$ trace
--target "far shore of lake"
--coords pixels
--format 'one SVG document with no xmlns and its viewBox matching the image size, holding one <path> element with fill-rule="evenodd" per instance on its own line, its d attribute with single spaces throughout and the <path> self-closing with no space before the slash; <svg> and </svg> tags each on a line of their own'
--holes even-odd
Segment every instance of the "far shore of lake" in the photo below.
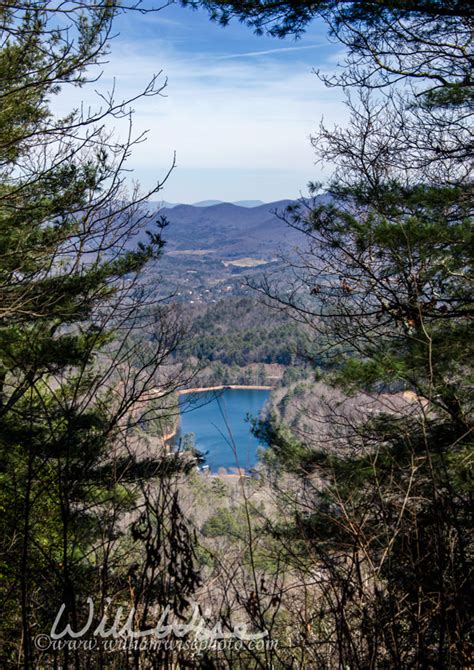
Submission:
<svg viewBox="0 0 474 670">
<path fill-rule="evenodd" d="M 178 395 L 182 395 L 194 393 L 199 393 L 215 391 L 226 390 L 273 390 L 275 387 L 268 385 L 217 385 L 219 386 L 203 387 L 198 387 L 187 389 L 182 389 L 177 391 Z"/>
</svg>

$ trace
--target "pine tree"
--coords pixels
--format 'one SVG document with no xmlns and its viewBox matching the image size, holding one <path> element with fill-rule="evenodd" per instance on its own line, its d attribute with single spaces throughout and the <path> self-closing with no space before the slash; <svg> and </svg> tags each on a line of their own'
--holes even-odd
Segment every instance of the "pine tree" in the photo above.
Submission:
<svg viewBox="0 0 474 670">
<path fill-rule="evenodd" d="M 471 78 L 467 20 L 440 16 L 423 21 L 414 11 L 390 27 L 375 11 L 373 24 L 361 32 L 368 18 L 339 25 L 350 49 L 348 67 L 334 84 L 353 87 L 348 100 L 351 116 L 348 128 L 322 128 L 312 141 L 321 159 L 336 167 L 324 197 L 300 203 L 282 216 L 303 234 L 302 251 L 296 265 L 289 260 L 296 278 L 294 286 L 264 283 L 257 288 L 312 328 L 325 370 L 323 380 L 355 396 L 359 413 L 345 414 L 337 403 L 332 404 L 331 437 L 326 432 L 317 449 L 278 425 L 266 426 L 269 466 L 290 471 L 301 479 L 302 497 L 294 503 L 293 523 L 284 528 L 274 525 L 274 535 L 283 545 L 293 569 L 300 571 L 302 583 L 312 583 L 315 570 L 320 575 L 316 587 L 321 609 L 311 614 L 312 627 L 321 633 L 305 644 L 316 666 L 385 667 L 465 667 L 473 654 L 469 620 L 472 598 L 472 348 L 469 337 L 472 318 L 472 185 L 469 172 Z M 315 196 L 322 186 L 313 183 L 311 190 Z M 371 409 L 360 403 L 372 396 Z"/>
<path fill-rule="evenodd" d="M 27 2 L 1 7 L 0 92 L 2 101 L 0 116 L 0 448 L 2 456 L 2 610 L 3 666 L 38 667 L 40 651 L 33 647 L 33 634 L 48 632 L 61 603 L 66 604 L 64 619 L 77 628 L 87 595 L 95 597 L 99 615 L 107 597 L 121 592 L 132 555 L 136 557 L 141 536 L 136 535 L 128 552 L 117 557 L 118 520 L 141 504 L 155 516 L 158 512 L 143 482 L 161 473 L 161 487 L 171 495 L 173 474 L 181 467 L 176 460 L 165 467 L 159 458 L 138 459 L 135 453 L 133 427 L 145 410 L 147 394 L 157 382 L 156 371 L 178 344 L 180 329 L 172 312 L 155 302 L 139 274 L 146 263 L 159 257 L 163 244 L 161 233 L 166 222 L 150 218 L 141 203 L 152 194 L 126 193 L 124 163 L 135 141 L 115 143 L 103 126 L 103 118 L 129 115 L 128 103 L 109 100 L 104 110 L 84 116 L 80 109 L 61 119 L 52 115 L 49 101 L 65 87 L 85 85 L 88 68 L 104 55 L 117 5 L 110 3 L 57 5 Z M 179 520 L 180 508 L 174 497 L 171 535 L 178 544 L 175 553 L 188 541 L 187 556 L 180 564 L 190 587 L 194 584 L 191 542 Z M 79 654 L 56 652 L 55 663 L 78 665 Z M 133 333 L 139 329 L 142 338 L 155 331 L 154 347 L 146 350 Z M 163 405 L 178 383 L 174 377 L 162 385 Z M 143 579 L 136 593 L 147 600 L 151 586 Z M 155 95 L 162 89 L 153 78 L 143 95 Z M 167 501 L 160 533 L 165 534 L 170 505 Z M 175 582 L 182 573 L 175 567 Z"/>
</svg>

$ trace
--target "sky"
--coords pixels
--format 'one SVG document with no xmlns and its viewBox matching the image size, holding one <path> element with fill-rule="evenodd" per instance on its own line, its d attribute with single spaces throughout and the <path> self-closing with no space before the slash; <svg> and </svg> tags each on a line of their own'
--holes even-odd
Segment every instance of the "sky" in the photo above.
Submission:
<svg viewBox="0 0 474 670">
<path fill-rule="evenodd" d="M 139 181 L 146 190 L 165 177 L 176 153 L 176 166 L 162 190 L 152 199 L 189 203 L 209 199 L 229 201 L 257 199 L 267 202 L 305 195 L 307 182 L 322 179 L 321 167 L 317 165 L 309 137 L 317 130 L 322 117 L 330 124 L 344 122 L 345 109 L 341 90 L 325 88 L 313 71 L 319 68 L 326 72 L 333 71 L 345 57 L 340 46 L 330 42 L 323 24 L 312 24 L 301 39 L 280 39 L 254 35 L 250 29 L 234 21 L 224 28 L 210 21 L 207 13 L 173 5 L 154 13 L 142 14 L 130 12 L 117 18 L 107 60 L 101 67 L 102 75 L 98 82 L 68 94 L 67 104 L 79 101 L 78 95 L 86 105 L 96 105 L 97 91 L 104 93 L 114 85 L 117 98 L 131 98 L 144 88 L 154 74 L 161 73 L 158 81 L 166 86 L 161 95 L 134 102 L 133 131 L 136 137 L 147 131 L 147 140 L 135 146 L 127 166 L 132 171 L 129 177 Z M 126 130 L 117 122 L 116 132 L 120 135 Z"/>
</svg>

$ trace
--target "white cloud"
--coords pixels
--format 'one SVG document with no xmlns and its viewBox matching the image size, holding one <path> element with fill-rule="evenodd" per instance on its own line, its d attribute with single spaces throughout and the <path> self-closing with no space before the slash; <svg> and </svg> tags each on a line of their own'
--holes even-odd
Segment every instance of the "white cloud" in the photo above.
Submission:
<svg viewBox="0 0 474 670">
<path fill-rule="evenodd" d="M 230 59 L 254 57 L 258 57 L 271 54 L 276 55 L 289 52 L 303 51 L 304 50 L 319 48 L 326 46 L 321 44 L 314 44 L 308 45 L 291 47 L 287 47 L 264 50 L 248 52 L 238 53 L 222 56 L 218 57 L 218 60 L 226 60 Z"/>
<path fill-rule="evenodd" d="M 341 91 L 326 89 L 313 73 L 307 62 L 273 57 L 273 52 L 309 50 L 318 45 L 285 48 L 241 54 L 245 57 L 258 55 L 258 66 L 252 58 L 239 60 L 236 53 L 221 58 L 197 53 L 192 59 L 185 58 L 174 48 L 158 40 L 140 45 L 127 43 L 120 38 L 113 43 L 109 64 L 103 65 L 104 75 L 94 88 L 103 91 L 111 88 L 114 78 L 118 98 L 129 98 L 145 87 L 152 74 L 162 70 L 161 81 L 169 80 L 163 96 L 141 99 L 134 103 L 134 133 L 149 131 L 148 141 L 135 147 L 129 165 L 146 187 L 150 185 L 150 175 L 168 167 L 176 150 L 179 169 L 194 176 L 201 168 L 204 179 L 216 171 L 269 170 L 278 169 L 314 177 L 314 158 L 308 137 L 317 127 L 323 115 L 332 122 L 343 121 L 344 115 Z M 61 107 L 67 107 L 83 98 L 87 104 L 94 104 L 91 86 L 62 95 Z M 223 197 L 219 192 L 211 193 L 209 183 L 202 197 Z M 234 198 L 250 197 L 248 192 L 239 192 Z"/>
</svg>

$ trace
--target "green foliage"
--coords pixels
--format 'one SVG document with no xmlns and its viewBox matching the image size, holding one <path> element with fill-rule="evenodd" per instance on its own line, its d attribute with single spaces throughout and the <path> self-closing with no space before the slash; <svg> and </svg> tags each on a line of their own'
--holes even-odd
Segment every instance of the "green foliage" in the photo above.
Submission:
<svg viewBox="0 0 474 670">
<path fill-rule="evenodd" d="M 337 16 L 327 15 L 335 35 L 349 47 L 347 69 L 329 83 L 358 86 L 359 94 L 347 100 L 351 114 L 349 128 L 322 129 L 313 141 L 320 157 L 336 166 L 327 197 L 289 209 L 288 222 L 307 236 L 310 248 L 294 269 L 305 287 L 291 293 L 285 286 L 262 288 L 296 317 L 311 323 L 327 372 L 322 378 L 356 397 L 350 412 L 333 402 L 323 443 L 317 434 L 317 418 L 307 445 L 301 424 L 294 433 L 274 421 L 259 429 L 269 445 L 264 458 L 278 494 L 284 470 L 299 481 L 298 494 L 282 498 L 282 506 L 291 499 L 291 521 L 286 506 L 282 510 L 285 520 L 269 529 L 282 544 L 291 567 L 321 574 L 318 586 L 325 609 L 323 622 L 332 632 L 330 666 L 371 667 L 376 657 L 377 667 L 464 667 L 472 650 L 469 609 L 472 598 L 473 551 L 472 486 L 472 294 L 472 191 L 468 163 L 471 141 L 467 124 L 472 87 L 468 54 L 472 21 L 464 3 L 422 3 L 417 5 L 345 3 Z M 283 30 L 292 8 L 285 2 L 266 7 L 270 29 Z M 251 12 L 258 4 L 226 3 L 226 7 L 257 27 L 263 18 Z M 375 397 L 367 408 L 361 407 L 367 391 Z M 305 8 L 323 16 L 322 3 Z M 328 663 L 314 650 L 321 668 Z M 290 24 L 297 29 L 296 7 Z M 411 78 L 412 89 L 398 82 Z M 384 97 L 373 93 L 384 88 Z"/>
<path fill-rule="evenodd" d="M 168 481 L 184 468 L 175 456 L 140 460 L 130 452 L 130 418 L 152 375 L 172 344 L 173 334 L 163 335 L 160 351 L 134 370 L 130 363 L 129 333 L 133 330 L 139 302 L 146 297 L 137 277 L 147 261 L 160 255 L 162 219 L 137 246 L 132 237 L 149 222 L 140 212 L 138 194 L 130 199 L 123 190 L 123 164 L 131 145 L 117 145 L 96 126 L 97 117 L 84 115 L 79 109 L 60 119 L 50 112 L 51 99 L 63 86 L 84 84 L 88 67 L 104 57 L 112 19 L 119 8 L 113 3 L 56 5 L 29 3 L 9 4 L 0 9 L 0 281 L 0 428 L 2 536 L 0 565 L 3 575 L 2 666 L 38 667 L 42 664 L 32 643 L 33 632 L 47 632 L 61 603 L 65 603 L 67 621 L 76 621 L 88 595 L 103 601 L 109 588 L 118 588 L 129 565 L 112 553 L 112 546 L 125 531 L 116 526 L 119 519 L 137 507 L 137 482 L 159 476 Z M 127 108 L 112 101 L 100 111 L 100 119 Z M 53 660 L 68 667 L 68 653 Z"/>
<path fill-rule="evenodd" d="M 257 34 L 268 33 L 273 36 L 284 37 L 288 35 L 298 35 L 303 32 L 308 24 L 316 18 L 331 18 L 336 26 L 346 24 L 370 27 L 381 23 L 414 17 L 418 15 L 430 17 L 471 17 L 471 7 L 469 3 L 464 1 L 442 2 L 438 0 L 423 0 L 419 2 L 407 2 L 403 0 L 392 0 L 382 3 L 375 3 L 368 1 L 339 3 L 335 0 L 307 0 L 297 3 L 286 0 L 271 1 L 263 0 L 181 0 L 183 5 L 193 7 L 202 6 L 209 10 L 211 18 L 226 26 L 233 17 L 255 29 Z"/>
<path fill-rule="evenodd" d="M 236 510 L 232 510 L 227 508 L 219 508 L 205 523 L 202 529 L 203 535 L 210 537 L 226 536 L 238 538 L 242 536 L 242 522 L 244 521 L 243 517 L 236 514 Z"/>
<path fill-rule="evenodd" d="M 321 460 L 326 460 L 326 456 L 305 445 L 300 441 L 294 438 L 289 428 L 284 425 L 277 425 L 274 417 L 270 417 L 267 421 L 254 423 L 253 432 L 262 444 L 267 444 L 270 448 L 260 451 L 260 458 L 261 462 L 271 469 L 277 471 L 282 468 L 286 470 L 303 476 L 312 472 L 320 464 Z"/>
<path fill-rule="evenodd" d="M 196 356 L 200 361 L 240 367 L 257 363 L 275 363 L 287 366 L 294 362 L 304 349 L 305 337 L 301 329 L 286 317 L 267 310 L 253 298 L 229 298 L 207 308 L 204 314 L 196 316 L 192 322 L 193 339 L 182 349 L 184 356 Z"/>
</svg>

